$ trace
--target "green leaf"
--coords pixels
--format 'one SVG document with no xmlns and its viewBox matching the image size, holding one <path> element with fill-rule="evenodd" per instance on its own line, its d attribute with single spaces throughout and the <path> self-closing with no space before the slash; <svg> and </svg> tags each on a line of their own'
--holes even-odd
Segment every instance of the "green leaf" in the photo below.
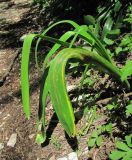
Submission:
<svg viewBox="0 0 132 160">
<path fill-rule="evenodd" d="M 107 132 L 112 133 L 112 123 L 110 123 L 106 125 L 105 128 Z"/>
<path fill-rule="evenodd" d="M 122 69 L 122 74 L 121 79 L 123 82 L 126 78 L 127 80 L 127 77 L 132 75 L 132 59 L 131 61 L 127 61 L 125 65 Z"/>
<path fill-rule="evenodd" d="M 116 147 L 121 150 L 126 151 L 126 152 L 130 150 L 130 148 L 124 143 L 119 141 L 117 142 L 116 143 Z"/>
<path fill-rule="evenodd" d="M 115 30 L 111 30 L 107 33 L 110 35 L 119 35 L 120 33 L 120 29 L 113 29 Z"/>
<path fill-rule="evenodd" d="M 48 28 L 41 33 L 41 36 L 45 36 L 51 29 L 60 24 L 65 24 L 65 23 L 69 24 L 75 28 L 76 28 L 76 29 L 80 27 L 78 24 L 73 21 L 69 20 L 63 20 L 58 22 L 57 22 L 48 27 Z M 39 38 L 37 41 L 35 49 L 35 54 L 36 64 L 38 68 L 39 68 L 37 56 L 38 48 L 40 43 L 42 39 L 43 38 Z M 54 53 L 54 51 L 56 47 L 55 45 L 53 49 L 51 50 L 53 51 L 49 51 L 52 52 Z M 57 45 L 58 49 L 61 45 L 59 45 L 61 44 Z M 64 36 L 60 39 L 63 40 L 63 37 L 66 37 Z"/>
<path fill-rule="evenodd" d="M 117 12 L 119 11 L 122 5 L 123 4 L 119 1 L 117 1 L 114 7 L 114 11 Z"/>
<path fill-rule="evenodd" d="M 90 15 L 86 15 L 85 17 L 84 15 L 84 24 L 89 25 L 95 25 L 95 18 L 94 17 Z"/>
<path fill-rule="evenodd" d="M 98 137 L 98 133 L 97 130 L 94 130 L 91 135 L 91 137 L 96 138 Z"/>
<path fill-rule="evenodd" d="M 132 104 L 128 104 L 130 105 L 126 106 L 126 113 L 128 116 L 132 114 Z"/>
<path fill-rule="evenodd" d="M 21 68 L 21 83 L 22 97 L 23 109 L 28 119 L 29 119 L 30 115 L 30 109 L 29 94 L 29 75 L 28 71 L 29 63 L 29 59 L 30 51 L 33 39 L 38 35 L 35 34 L 31 34 L 27 36 L 26 37 L 24 40 L 22 51 L 22 55 Z"/>
<path fill-rule="evenodd" d="M 132 34 L 128 34 L 124 36 L 120 44 L 120 46 L 126 46 L 130 44 L 130 48 L 132 48 L 132 44 L 131 46 L 132 42 Z"/>
<path fill-rule="evenodd" d="M 49 71 L 49 82 L 50 86 L 49 89 L 51 100 L 53 104 L 53 106 L 60 122 L 63 127 L 69 136 L 72 137 L 72 136 L 74 137 L 76 133 L 75 123 L 74 122 L 75 120 L 73 110 L 70 99 L 69 98 L 66 88 L 66 84 L 64 80 L 65 76 L 65 67 L 68 60 L 69 60 L 73 53 L 65 54 L 64 55 L 63 49 L 55 58 L 51 63 Z"/>
<path fill-rule="evenodd" d="M 69 136 L 75 136 L 76 132 L 75 126 L 74 122 L 75 120 L 74 116 L 71 102 L 66 89 L 65 76 L 65 68 L 66 64 L 69 59 L 74 58 L 82 60 L 86 57 L 90 57 L 90 59 L 92 58 L 93 60 L 97 62 L 99 61 L 102 65 L 111 70 L 111 72 L 118 74 L 118 70 L 115 69 L 117 68 L 112 67 L 110 63 L 103 58 L 96 54 L 84 49 L 76 48 L 78 49 L 66 48 L 68 49 L 64 49 L 60 52 L 58 54 L 51 62 L 49 70 L 48 79 L 49 87 L 49 91 L 53 105 L 54 108 L 56 112 L 60 122 L 65 130 Z M 68 114 L 68 119 L 67 117 Z"/>
<path fill-rule="evenodd" d="M 37 134 L 36 138 L 36 142 L 37 144 L 41 144 L 46 140 L 46 136 L 44 136 L 41 134 Z"/>
<path fill-rule="evenodd" d="M 111 30 L 113 23 L 112 17 L 110 16 L 109 16 L 106 21 L 103 28 L 103 35 L 107 35 L 107 33 Z"/>
<path fill-rule="evenodd" d="M 128 135 L 130 136 L 125 136 L 125 140 L 126 140 L 128 146 L 132 148 L 132 135 Z M 131 105 L 131 107 L 132 107 L 132 106 Z"/>
<path fill-rule="evenodd" d="M 42 120 L 42 131 L 41 129 L 42 135 L 45 135 L 45 139 L 46 139 L 45 126 L 45 114 L 46 102 L 49 91 L 49 87 L 48 84 L 49 86 L 48 79 L 48 68 L 44 73 L 44 74 L 41 81 L 40 98 L 39 106 L 38 117 L 38 128 L 40 123 L 41 125 L 41 118 Z"/>
<path fill-rule="evenodd" d="M 95 145 L 96 139 L 97 138 L 92 138 L 88 140 L 88 147 L 93 147 Z"/>
<path fill-rule="evenodd" d="M 121 52 L 122 52 L 123 48 L 122 50 L 122 47 L 117 47 L 115 51 L 117 55 Z"/>
<path fill-rule="evenodd" d="M 114 41 L 105 37 L 103 40 L 104 40 L 104 41 L 107 45 L 111 45 L 114 44 Z"/>
<path fill-rule="evenodd" d="M 113 160 L 118 160 L 122 158 L 122 156 L 123 158 L 126 153 L 126 152 L 119 151 L 115 150 L 114 152 L 113 150 L 109 156 L 110 159 Z"/>
<path fill-rule="evenodd" d="M 130 154 L 130 152 L 127 152 L 127 153 L 123 158 L 122 160 L 132 160 L 132 150 Z"/>
<path fill-rule="evenodd" d="M 102 136 L 100 136 L 96 139 L 96 143 L 98 147 L 102 145 L 101 144 L 103 141 Z"/>
<path fill-rule="evenodd" d="M 105 107 L 109 110 L 111 110 L 116 106 L 109 104 Z"/>
</svg>

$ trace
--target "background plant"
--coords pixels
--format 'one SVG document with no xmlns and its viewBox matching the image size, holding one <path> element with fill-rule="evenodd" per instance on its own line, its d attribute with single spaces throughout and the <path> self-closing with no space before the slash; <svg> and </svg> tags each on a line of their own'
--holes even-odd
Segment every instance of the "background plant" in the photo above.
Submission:
<svg viewBox="0 0 132 160">
<path fill-rule="evenodd" d="M 85 15 L 84 18 L 84 23 L 88 25 L 92 32 L 94 32 L 104 45 L 108 47 L 106 48 L 109 48 L 109 46 L 115 45 L 117 46 L 115 50 L 116 51 L 112 51 L 117 54 L 120 53 L 131 51 L 131 45 L 132 41 L 131 38 L 131 34 L 128 32 L 131 32 L 131 10 L 132 6 L 131 2 L 127 1 L 113 0 L 108 0 L 98 6 L 97 10 L 98 12 L 98 16 L 97 14 L 96 18 L 90 15 Z M 127 28 L 127 34 L 125 33 L 126 31 Z M 119 40 L 117 37 L 119 37 L 120 36 Z"/>
</svg>

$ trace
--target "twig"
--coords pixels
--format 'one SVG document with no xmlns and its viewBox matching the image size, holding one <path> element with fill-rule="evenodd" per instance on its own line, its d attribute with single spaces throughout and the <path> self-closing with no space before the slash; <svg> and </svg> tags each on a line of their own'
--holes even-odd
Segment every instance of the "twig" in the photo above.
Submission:
<svg viewBox="0 0 132 160">
<path fill-rule="evenodd" d="M 122 94 L 118 96 L 108 98 L 101 100 L 100 100 L 96 102 L 97 105 L 101 105 L 104 104 L 104 105 L 108 103 L 114 98 L 119 98 L 119 96 L 123 96 L 124 98 L 131 97 L 132 96 L 132 92 L 126 94 Z"/>
</svg>

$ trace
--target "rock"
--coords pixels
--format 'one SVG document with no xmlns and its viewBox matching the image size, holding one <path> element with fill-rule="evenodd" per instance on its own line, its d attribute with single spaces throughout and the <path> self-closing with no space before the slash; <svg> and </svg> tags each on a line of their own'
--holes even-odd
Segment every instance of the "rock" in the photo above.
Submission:
<svg viewBox="0 0 132 160">
<path fill-rule="evenodd" d="M 88 154 L 89 150 L 87 146 L 83 151 L 82 155 L 84 155 Z"/>
<path fill-rule="evenodd" d="M 55 156 L 54 154 L 52 157 L 51 156 L 49 160 L 55 160 L 56 159 Z"/>
<path fill-rule="evenodd" d="M 4 125 L 5 123 L 6 122 L 2 122 L 0 126 L 1 129 Z"/>
<path fill-rule="evenodd" d="M 69 160 L 65 157 L 61 158 L 56 159 L 58 160 Z"/>
<path fill-rule="evenodd" d="M 73 153 L 68 154 L 68 160 L 78 160 L 77 153 L 75 152 L 71 152 Z"/>
<path fill-rule="evenodd" d="M 15 133 L 13 133 L 10 138 L 7 144 L 7 146 L 12 147 L 14 147 L 16 143 L 17 138 L 17 134 Z"/>
<path fill-rule="evenodd" d="M 0 12 L 0 20 L 5 20 L 6 23 L 11 23 L 12 24 L 17 23 L 23 18 L 21 18 L 24 14 L 25 13 L 30 9 L 28 8 L 17 8 L 13 7 L 15 8 L 11 8 L 7 10 L 2 10 L 4 11 Z"/>
<path fill-rule="evenodd" d="M 7 114 L 3 119 L 3 121 L 7 119 L 9 116 L 10 118 L 10 114 Z"/>
<path fill-rule="evenodd" d="M 29 134 L 29 139 L 32 139 L 35 135 L 36 134 L 31 134 L 30 136 Z"/>
<path fill-rule="evenodd" d="M 0 149 L 1 151 L 4 147 L 4 143 L 0 143 Z"/>
<path fill-rule="evenodd" d="M 76 87 L 76 85 L 69 85 L 68 87 L 67 85 L 67 90 L 68 92 L 74 90 Z"/>
<path fill-rule="evenodd" d="M 33 1 L 31 0 L 13 0 L 13 1 L 15 5 L 25 4 L 29 4 Z"/>
<path fill-rule="evenodd" d="M 66 156 L 66 157 L 59 158 L 56 160 L 78 160 L 77 153 L 75 152 L 71 152 L 71 153 Z"/>
<path fill-rule="evenodd" d="M 28 34 L 24 34 L 24 35 L 20 37 L 20 42 L 23 42 L 27 35 Z"/>
</svg>

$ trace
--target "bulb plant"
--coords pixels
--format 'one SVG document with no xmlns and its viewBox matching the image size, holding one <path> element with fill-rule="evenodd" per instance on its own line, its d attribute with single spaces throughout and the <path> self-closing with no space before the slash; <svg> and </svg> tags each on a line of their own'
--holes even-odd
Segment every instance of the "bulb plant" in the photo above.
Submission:
<svg viewBox="0 0 132 160">
<path fill-rule="evenodd" d="M 66 132 L 70 137 L 75 137 L 77 134 L 77 130 L 75 124 L 75 119 L 71 101 L 70 100 L 66 87 L 65 74 L 66 65 L 70 59 L 75 59 L 84 63 L 84 65 L 89 64 L 94 64 L 99 68 L 97 69 L 101 68 L 101 71 L 106 72 L 116 78 L 127 86 L 127 88 L 131 88 L 127 80 L 128 79 L 121 80 L 122 72 L 114 63 L 109 54 L 100 41 L 90 30 L 86 25 L 79 25 L 73 21 L 69 20 L 63 20 L 65 21 L 60 21 L 52 25 L 40 34 L 31 34 L 26 37 L 23 44 L 22 54 L 21 71 L 21 79 L 22 97 L 23 109 L 28 119 L 30 118 L 30 107 L 29 84 L 29 64 L 30 60 L 29 57 L 32 43 L 35 37 L 37 40 L 35 47 L 35 59 L 37 68 L 42 72 L 43 76 L 43 87 L 41 88 L 42 94 L 40 98 L 41 108 L 39 108 L 38 121 L 39 124 L 42 124 L 41 134 L 39 130 L 38 132 L 36 140 L 39 144 L 40 143 L 44 142 L 46 138 L 45 129 L 45 111 L 47 95 L 48 97 L 49 95 L 54 109 L 58 117 L 59 121 Z M 43 39 L 55 44 L 47 54 L 43 62 L 43 66 L 44 67 L 40 68 L 38 62 L 38 48 L 40 43 Z M 48 36 L 48 32 L 53 28 L 61 24 L 65 24 L 67 23 L 72 26 L 74 29 L 63 34 L 59 39 Z M 92 48 L 90 49 L 86 49 L 80 46 L 75 45 L 77 38 L 81 38 L 84 42 Z M 50 58 L 54 55 L 57 55 L 52 59 Z M 63 46 L 63 49 L 60 48 Z"/>
</svg>

